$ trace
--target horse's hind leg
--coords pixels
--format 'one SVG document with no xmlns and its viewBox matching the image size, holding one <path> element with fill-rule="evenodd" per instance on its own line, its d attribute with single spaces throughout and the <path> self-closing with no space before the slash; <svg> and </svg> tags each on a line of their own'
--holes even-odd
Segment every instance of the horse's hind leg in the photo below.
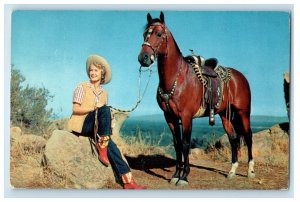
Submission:
<svg viewBox="0 0 300 202">
<path fill-rule="evenodd" d="M 227 113 L 221 113 L 220 115 L 224 129 L 228 136 L 231 147 L 232 155 L 232 166 L 227 176 L 228 179 L 232 178 L 236 176 L 236 170 L 238 166 L 238 150 L 240 145 L 240 139 L 236 132 L 234 125 L 232 123 L 232 115 L 234 114 L 231 114 L 231 117 L 229 117 L 225 114 Z"/>
<path fill-rule="evenodd" d="M 241 110 L 242 111 L 238 111 L 238 115 L 239 121 L 238 127 L 239 133 L 243 134 L 248 150 L 248 177 L 250 178 L 254 178 L 255 176 L 254 167 L 254 163 L 252 153 L 252 131 L 250 127 L 250 117 L 249 113 L 245 112 Z"/>
</svg>

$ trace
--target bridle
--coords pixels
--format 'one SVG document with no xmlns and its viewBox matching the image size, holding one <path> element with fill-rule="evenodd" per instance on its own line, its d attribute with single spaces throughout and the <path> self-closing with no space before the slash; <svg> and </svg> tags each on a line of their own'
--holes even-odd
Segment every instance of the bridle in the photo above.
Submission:
<svg viewBox="0 0 300 202">
<path fill-rule="evenodd" d="M 147 30 L 147 34 L 145 38 L 144 43 L 143 42 L 142 46 L 147 46 L 151 48 L 153 52 L 154 57 L 154 61 L 157 57 L 157 51 L 163 43 L 165 39 L 167 43 L 165 44 L 168 44 L 167 29 L 164 25 L 158 22 L 155 23 L 151 24 Z M 152 34 L 154 29 L 157 26 L 161 26 L 163 31 L 161 38 L 162 39 L 153 46 L 148 42 L 149 39 Z M 168 48 L 165 49 L 168 50 Z M 166 56 L 168 53 L 167 51 L 167 53 Z"/>
<path fill-rule="evenodd" d="M 166 49 L 167 51 L 165 55 L 164 53 L 164 57 L 167 57 L 168 55 L 168 39 L 167 35 L 168 29 L 162 24 L 158 22 L 151 24 L 147 30 L 147 34 L 143 43 L 142 46 L 147 46 L 151 48 L 153 52 L 154 58 L 153 57 L 154 61 L 157 57 L 157 51 L 163 43 L 165 39 L 166 41 Z M 168 111 L 170 112 L 171 110 L 169 105 L 169 101 L 173 96 L 175 92 L 177 85 L 177 81 L 183 66 L 183 60 L 181 57 L 181 61 L 179 69 L 175 77 L 175 81 L 173 83 L 170 93 L 165 92 L 160 86 L 159 84 L 158 89 L 158 93 L 166 105 Z M 153 46 L 148 42 L 149 39 L 153 32 L 153 30 L 156 26 L 160 26 L 163 28 L 163 32 L 161 38 L 162 39 Z"/>
</svg>

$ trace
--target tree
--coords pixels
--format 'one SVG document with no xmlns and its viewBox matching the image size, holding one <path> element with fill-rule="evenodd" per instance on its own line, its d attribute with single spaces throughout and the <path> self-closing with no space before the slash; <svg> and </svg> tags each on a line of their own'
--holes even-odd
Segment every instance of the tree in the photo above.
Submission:
<svg viewBox="0 0 300 202">
<path fill-rule="evenodd" d="M 17 119 L 20 118 L 21 106 L 21 102 L 20 95 L 22 88 L 21 83 L 25 81 L 25 77 L 21 74 L 19 70 L 15 69 L 13 65 L 12 64 L 11 75 L 11 90 L 10 88 L 11 96 L 10 103 L 11 109 L 11 122 L 14 123 L 20 122 L 21 121 Z"/>
<path fill-rule="evenodd" d="M 12 66 L 11 85 L 11 124 L 16 125 L 29 130 L 31 132 L 40 134 L 44 133 L 50 124 L 50 118 L 52 115 L 52 109 L 47 110 L 46 108 L 49 100 L 51 100 L 53 97 L 47 89 L 43 87 L 38 88 L 34 87 L 30 87 L 28 84 L 24 89 L 22 85 L 26 78 L 20 73 L 21 72 L 13 67 Z"/>
</svg>

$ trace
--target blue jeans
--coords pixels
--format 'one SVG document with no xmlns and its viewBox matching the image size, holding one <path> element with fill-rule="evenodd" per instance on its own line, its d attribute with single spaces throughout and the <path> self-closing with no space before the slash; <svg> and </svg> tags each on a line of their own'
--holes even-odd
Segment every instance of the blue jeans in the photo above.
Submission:
<svg viewBox="0 0 300 202">
<path fill-rule="evenodd" d="M 121 176 L 131 171 L 130 170 L 130 169 L 126 162 L 124 161 L 120 152 L 120 151 L 115 143 L 110 139 L 108 144 L 108 148 L 107 154 L 111 165 L 113 170 L 116 175 L 117 178 L 121 179 Z M 111 125 L 111 112 L 109 107 L 105 105 L 98 109 L 98 132 L 99 136 L 109 136 L 112 134 Z M 93 111 L 89 113 L 85 119 L 82 130 L 82 134 L 81 135 L 89 137 L 93 139 L 94 139 L 94 131 L 95 115 L 95 111 Z"/>
</svg>

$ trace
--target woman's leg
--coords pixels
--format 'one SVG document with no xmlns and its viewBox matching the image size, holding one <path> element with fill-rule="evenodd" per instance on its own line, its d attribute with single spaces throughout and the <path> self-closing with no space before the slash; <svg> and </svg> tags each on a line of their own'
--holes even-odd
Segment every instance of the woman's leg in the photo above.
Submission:
<svg viewBox="0 0 300 202">
<path fill-rule="evenodd" d="M 109 107 L 105 105 L 105 106 L 102 107 L 98 109 L 97 115 L 98 123 L 98 135 L 101 136 L 110 136 L 112 132 L 111 127 L 111 112 Z M 94 138 L 94 134 L 95 118 L 95 111 L 91 111 L 93 112 L 89 112 L 89 113 L 85 119 L 82 130 L 82 135 L 85 136 L 89 137 Z"/>
<path fill-rule="evenodd" d="M 97 113 L 97 125 L 96 130 L 97 128 L 97 133 L 99 136 L 98 142 L 97 142 L 96 146 L 98 150 L 99 154 L 99 160 L 106 166 L 108 166 L 110 163 L 107 153 L 108 145 L 110 139 L 111 131 L 111 112 L 109 107 L 105 105 L 98 109 L 95 113 Z"/>
<path fill-rule="evenodd" d="M 98 132 L 99 136 L 110 136 L 112 134 L 111 123 L 111 114 L 110 107 L 109 107 L 105 105 L 98 109 L 98 117 L 97 115 L 98 121 Z"/>
<path fill-rule="evenodd" d="M 96 146 L 99 152 L 99 159 L 103 164 L 108 166 L 109 161 L 115 174 L 118 180 L 122 180 L 123 185 L 125 189 L 144 189 L 144 187 L 137 185 L 133 179 L 132 174 L 128 165 L 123 158 L 119 149 L 115 143 L 109 138 L 112 133 L 111 126 L 111 112 L 109 107 L 104 106 L 100 108 L 99 107 L 97 116 L 98 122 L 98 130 L 99 140 L 97 140 Z M 82 131 L 89 135 L 90 137 L 94 137 L 95 112 L 90 112 L 86 118 Z"/>
<path fill-rule="evenodd" d="M 113 169 L 116 175 L 119 179 L 121 179 L 123 175 L 131 171 L 128 165 L 124 160 L 122 157 L 121 153 L 119 149 L 115 143 L 111 140 L 110 139 L 108 146 L 108 157 L 112 166 Z"/>
<path fill-rule="evenodd" d="M 82 130 L 82 135 L 87 136 L 91 138 L 95 141 L 96 147 L 98 150 L 98 155 L 99 159 L 105 166 L 109 166 L 109 160 L 107 154 L 107 148 L 111 133 L 111 115 L 110 108 L 107 106 L 103 106 L 96 111 L 96 110 L 89 113 L 85 119 Z M 95 118 L 97 112 L 97 134 L 95 134 Z"/>
<path fill-rule="evenodd" d="M 108 156 L 115 174 L 119 181 L 123 180 L 122 181 L 123 187 L 125 189 L 145 189 L 145 187 L 137 185 L 133 178 L 132 174 L 128 165 L 122 157 L 121 153 L 119 149 L 115 143 L 111 140 L 110 139 L 108 146 Z"/>
<path fill-rule="evenodd" d="M 83 136 L 89 137 L 93 139 L 94 139 L 94 132 L 95 116 L 95 111 L 91 111 L 93 112 L 89 112 L 89 113 L 86 117 L 84 121 L 84 122 L 81 134 Z"/>
</svg>

